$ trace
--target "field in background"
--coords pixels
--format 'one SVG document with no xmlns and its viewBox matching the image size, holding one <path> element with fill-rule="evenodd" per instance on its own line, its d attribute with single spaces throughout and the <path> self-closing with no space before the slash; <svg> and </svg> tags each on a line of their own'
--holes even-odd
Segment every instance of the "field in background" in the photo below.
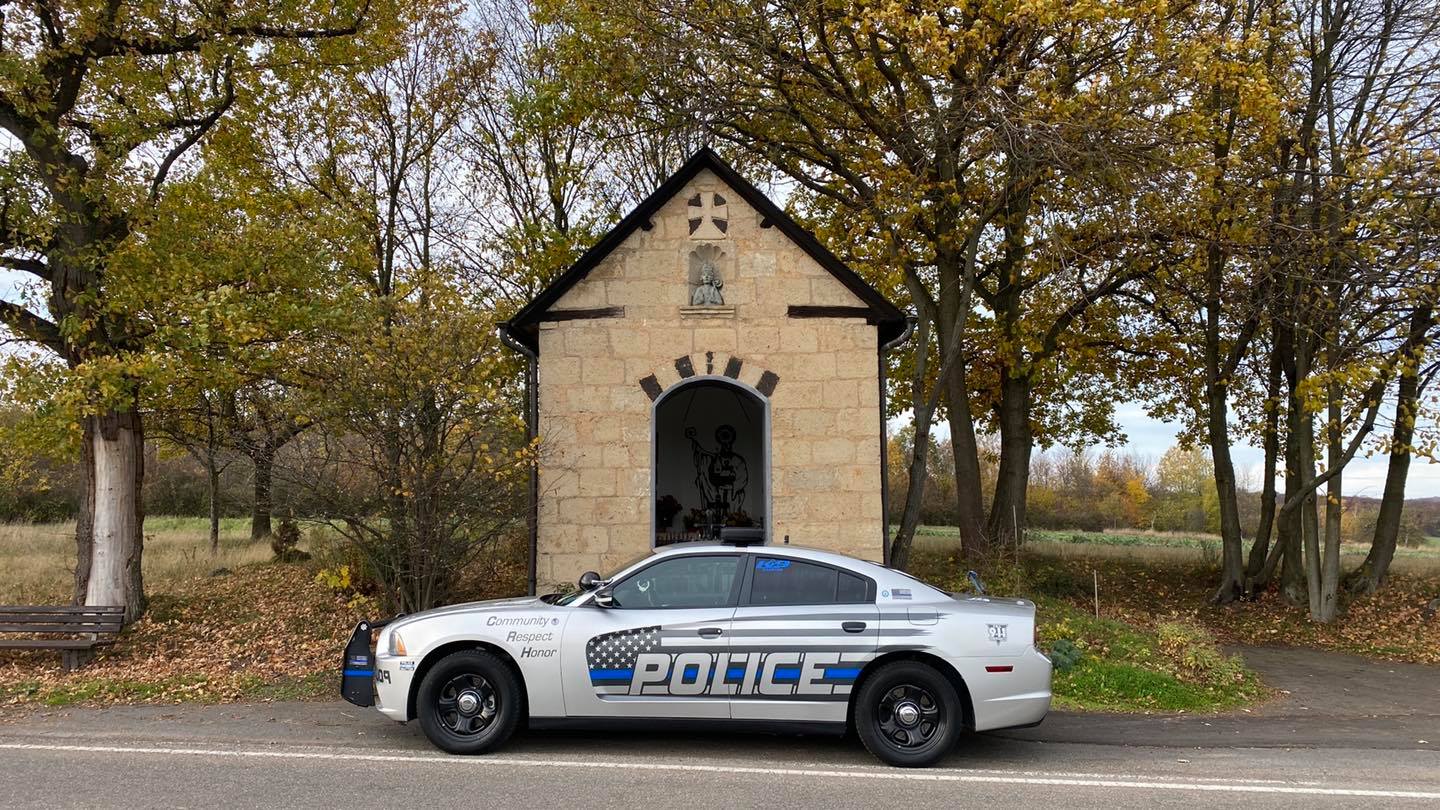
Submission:
<svg viewBox="0 0 1440 810">
<path fill-rule="evenodd" d="M 1032 529 L 1026 532 L 1025 552 L 1065 559 L 1080 557 L 1111 560 L 1218 565 L 1220 558 L 1220 539 L 1218 535 L 1130 530 L 1117 530 L 1102 532 Z M 1440 574 L 1440 538 L 1427 538 L 1425 546 L 1420 548 L 1398 548 L 1392 570 L 1397 572 L 1423 574 Z M 946 552 L 958 549 L 958 529 L 942 526 L 921 526 L 916 530 L 915 550 Z M 1368 551 L 1365 545 L 1347 544 L 1342 546 L 1342 557 L 1347 565 L 1358 565 Z"/>
<path fill-rule="evenodd" d="M 271 559 L 272 554 L 268 543 L 249 540 L 249 519 L 231 518 L 222 520 L 219 553 L 212 556 L 209 548 L 207 519 L 190 517 L 152 516 L 146 518 L 144 526 L 145 543 L 143 562 L 147 591 L 162 591 L 191 578 L 207 575 L 218 568 L 230 568 Z M 0 604 L 65 604 L 70 601 L 75 557 L 74 522 L 50 524 L 0 524 Z"/>
</svg>

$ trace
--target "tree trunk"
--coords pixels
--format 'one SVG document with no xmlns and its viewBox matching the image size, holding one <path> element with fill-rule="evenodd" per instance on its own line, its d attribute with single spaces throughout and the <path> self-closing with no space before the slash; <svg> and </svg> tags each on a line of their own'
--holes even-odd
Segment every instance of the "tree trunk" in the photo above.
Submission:
<svg viewBox="0 0 1440 810">
<path fill-rule="evenodd" d="M 94 421 L 87 418 L 83 422 L 80 466 L 83 482 L 75 532 L 76 552 L 73 595 L 72 600 L 75 605 L 84 605 L 88 588 L 94 544 L 93 519 L 95 500 L 94 431 Z"/>
<path fill-rule="evenodd" d="M 908 467 L 908 481 L 905 501 L 898 530 L 891 542 L 889 553 L 889 565 L 900 570 L 908 570 L 909 557 L 914 535 L 920 520 L 927 474 L 930 425 L 930 414 L 916 416 L 916 440 L 913 444 L 911 458 Z"/>
<path fill-rule="evenodd" d="M 1396 410 L 1391 439 L 1387 474 L 1370 549 L 1363 563 L 1346 584 L 1347 590 L 1359 594 L 1373 593 L 1383 587 L 1396 551 L 1403 512 L 1405 491 L 1413 448 L 1413 441 L 1420 389 L 1419 380 L 1420 357 L 1406 357 L 1401 360 L 1397 391 Z M 1428 329 L 1434 308 L 1426 307 L 1412 315 L 1411 336 Z"/>
<path fill-rule="evenodd" d="M 999 420 L 1001 448 L 995 493 L 987 526 L 987 535 L 998 548 L 1018 544 L 1026 523 L 1026 499 L 1033 438 L 1030 422 L 1031 386 L 1027 378 L 1008 373 L 1002 381 Z"/>
<path fill-rule="evenodd" d="M 1212 459 L 1214 485 L 1217 493 L 1222 545 L 1222 566 L 1219 585 L 1211 600 L 1217 604 L 1228 604 L 1243 595 L 1245 571 L 1234 468 L 1231 456 L 1228 428 L 1228 378 L 1222 367 L 1222 352 L 1220 322 L 1221 294 L 1225 256 L 1218 243 L 1212 241 L 1207 252 L 1207 288 L 1205 342 L 1207 430 Z"/>
<path fill-rule="evenodd" d="M 93 542 L 85 605 L 124 605 L 127 624 L 139 617 L 145 609 L 143 576 L 140 566 L 143 544 L 143 507 L 141 499 L 144 465 L 143 427 L 139 415 L 133 412 L 111 412 L 92 419 L 91 441 L 94 490 L 90 517 Z"/>
<path fill-rule="evenodd" d="M 1262 489 L 1259 520 L 1247 567 L 1247 593 L 1254 594 L 1266 585 L 1273 570 L 1273 565 L 1267 565 L 1270 555 L 1271 536 L 1274 530 L 1277 494 L 1275 484 L 1279 450 L 1279 425 L 1281 366 L 1277 354 L 1272 350 L 1267 387 L 1263 447 L 1264 456 Z"/>
<path fill-rule="evenodd" d="M 1211 600 L 1217 604 L 1228 604 L 1243 595 L 1245 579 L 1245 564 L 1239 517 L 1235 475 L 1230 449 L 1228 430 L 1228 386 L 1221 380 L 1214 380 L 1207 388 L 1208 412 L 1208 433 L 1212 457 L 1214 482 L 1218 499 L 1222 545 L 1222 567 L 1219 585 Z"/>
<path fill-rule="evenodd" d="M 955 362 L 942 382 L 951 436 L 951 447 L 955 470 L 956 523 L 960 536 L 963 555 L 971 561 L 988 557 L 989 539 L 984 528 L 983 494 L 979 463 L 979 457 L 964 362 Z M 963 348 L 963 325 L 967 320 L 961 310 L 970 301 L 956 283 L 943 286 L 937 306 L 939 317 L 935 326 L 941 368 L 945 365 L 943 358 L 955 357 Z M 953 268 L 959 264 L 959 259 L 952 257 L 942 265 Z M 961 273 L 953 270 L 945 275 L 960 279 Z M 927 350 L 918 344 L 916 351 Z"/>
<path fill-rule="evenodd" d="M 979 463 L 979 453 L 969 401 L 967 380 L 964 367 L 957 367 L 951 371 L 946 382 L 947 414 L 951 435 L 951 446 L 955 469 L 957 524 L 961 539 L 962 551 L 968 560 L 982 558 L 989 547 L 984 525 L 983 494 Z"/>
<path fill-rule="evenodd" d="M 1321 567 L 1321 553 L 1319 528 L 1317 524 L 1316 493 L 1311 484 L 1315 476 L 1314 449 L 1314 418 L 1308 413 L 1302 412 L 1298 420 L 1298 429 L 1292 437 L 1298 447 L 1296 476 L 1298 489 L 1305 494 L 1298 507 L 1300 531 L 1303 551 L 1303 568 L 1309 607 L 1312 617 L 1318 617 L 1320 609 Z M 1303 405 L 1297 401 L 1297 407 L 1303 409 Z"/>
<path fill-rule="evenodd" d="M 1327 482 L 1326 497 L 1324 546 L 1320 572 L 1320 589 L 1316 619 L 1323 622 L 1331 622 L 1338 613 L 1338 590 L 1340 571 L 1341 522 L 1343 517 L 1342 474 L 1337 474 Z M 1328 386 L 1327 464 L 1329 469 L 1339 469 L 1344 462 L 1340 428 L 1342 392 L 1338 383 L 1332 381 Z"/>
<path fill-rule="evenodd" d="M 252 458 L 254 473 L 254 489 L 250 537 L 252 541 L 260 541 L 269 537 L 272 533 L 273 495 L 272 496 L 274 449 L 266 442 L 261 442 L 256 448 Z"/>
<path fill-rule="evenodd" d="M 1283 546 L 1280 557 L 1282 593 L 1287 600 L 1296 605 L 1303 604 L 1306 598 L 1306 590 L 1304 560 L 1302 549 L 1304 529 L 1302 517 L 1306 508 L 1310 508 L 1313 521 L 1313 498 L 1294 509 L 1281 512 L 1279 516 L 1280 541 Z M 1299 445 L 1302 441 L 1299 420 L 1294 412 L 1298 403 L 1292 395 L 1287 407 L 1291 412 L 1287 415 L 1286 470 L 1284 502 L 1289 502 L 1294 493 L 1300 490 L 1300 472 L 1301 456 Z"/>
<path fill-rule="evenodd" d="M 219 501 L 220 479 L 220 472 L 212 454 L 208 454 L 207 459 L 207 479 L 208 491 L 210 552 L 212 556 L 217 556 L 219 549 L 220 521 L 220 505 Z"/>
</svg>

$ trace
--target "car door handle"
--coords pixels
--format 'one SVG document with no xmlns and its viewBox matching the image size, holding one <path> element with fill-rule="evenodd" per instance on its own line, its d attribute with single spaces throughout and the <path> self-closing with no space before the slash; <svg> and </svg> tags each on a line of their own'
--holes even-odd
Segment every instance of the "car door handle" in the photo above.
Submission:
<svg viewBox="0 0 1440 810">
<path fill-rule="evenodd" d="M 698 630 L 698 635 L 703 638 L 712 639 L 720 637 L 723 633 L 723 629 L 716 627 L 706 627 Z"/>
<path fill-rule="evenodd" d="M 847 621 L 842 623 L 842 629 L 848 633 L 859 633 L 864 631 L 867 626 L 866 622 L 860 621 Z"/>
</svg>

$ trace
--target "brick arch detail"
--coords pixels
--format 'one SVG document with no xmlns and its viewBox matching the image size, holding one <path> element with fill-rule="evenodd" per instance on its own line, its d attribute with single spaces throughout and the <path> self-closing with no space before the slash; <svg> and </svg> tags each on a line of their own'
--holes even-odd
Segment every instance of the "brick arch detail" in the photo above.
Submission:
<svg viewBox="0 0 1440 810">
<path fill-rule="evenodd" d="M 699 376 L 723 376 L 742 382 L 753 388 L 768 400 L 772 395 L 780 380 L 778 375 L 753 363 L 748 364 L 742 357 L 721 352 L 703 351 L 677 357 L 670 366 L 662 367 L 638 381 L 641 388 L 652 402 L 659 398 L 666 390 L 688 379 Z"/>
</svg>

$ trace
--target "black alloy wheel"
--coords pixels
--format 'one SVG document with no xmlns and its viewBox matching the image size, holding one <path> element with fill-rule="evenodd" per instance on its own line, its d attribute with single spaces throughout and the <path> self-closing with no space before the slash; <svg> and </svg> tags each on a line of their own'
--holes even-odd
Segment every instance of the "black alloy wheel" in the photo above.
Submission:
<svg viewBox="0 0 1440 810">
<path fill-rule="evenodd" d="M 463 650 L 446 656 L 427 671 L 419 687 L 416 702 L 418 718 L 427 737 L 438 747 L 450 753 L 465 754 L 485 753 L 497 748 L 511 736 L 518 725 L 522 711 L 522 692 L 516 675 L 508 665 L 494 654 L 480 650 Z"/>
<path fill-rule="evenodd" d="M 885 665 L 864 680 L 857 695 L 854 712 L 856 730 L 867 750 L 888 764 L 905 767 L 919 767 L 933 764 L 951 749 L 963 725 L 961 703 L 955 689 L 941 673 L 929 665 L 913 661 L 899 661 Z"/>
</svg>

